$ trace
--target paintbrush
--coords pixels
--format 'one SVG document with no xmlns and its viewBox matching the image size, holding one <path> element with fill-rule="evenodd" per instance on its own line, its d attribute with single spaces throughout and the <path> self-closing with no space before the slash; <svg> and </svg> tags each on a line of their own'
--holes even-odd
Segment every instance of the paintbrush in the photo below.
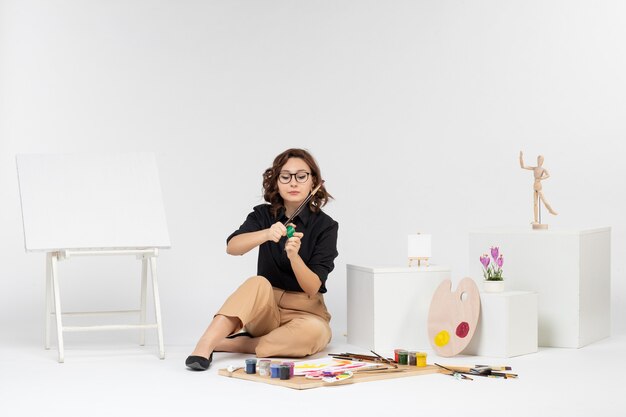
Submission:
<svg viewBox="0 0 626 417">
<path fill-rule="evenodd" d="M 487 367 L 488 367 L 495 371 L 505 371 L 512 370 L 512 367 L 508 366 L 501 366 L 483 365 L 474 365 L 474 368 Z"/>
<path fill-rule="evenodd" d="M 355 357 L 347 356 L 337 355 L 329 354 L 332 358 L 342 360 L 361 361 L 363 361 L 363 359 L 353 358 Z"/>
<path fill-rule="evenodd" d="M 499 372 L 490 372 L 492 373 L 486 376 L 490 376 L 499 377 L 506 379 L 513 379 L 518 378 L 518 374 L 509 373 Z"/>
<path fill-rule="evenodd" d="M 344 360 L 361 361 L 367 361 L 378 362 L 380 361 L 376 358 L 371 356 L 360 355 L 348 353 L 338 353 L 340 354 L 329 353 L 328 356 L 330 356 L 336 359 Z"/>
<path fill-rule="evenodd" d="M 404 369 L 384 367 L 382 367 L 382 368 L 376 367 L 377 368 L 372 368 L 358 369 L 351 371 L 354 373 L 361 373 L 366 372 L 371 374 L 372 373 L 384 373 L 401 372 L 405 372 L 408 370 Z"/>
<path fill-rule="evenodd" d="M 375 356 L 359 354 L 349 353 L 330 353 L 327 355 L 338 359 L 349 360 L 358 360 L 376 362 L 381 362 L 389 364 L 393 366 L 396 362 L 390 359 L 385 358 L 379 355 Z"/>
<path fill-rule="evenodd" d="M 372 360 L 378 362 L 387 362 L 396 363 L 394 360 L 389 358 L 385 358 L 380 355 L 376 354 L 377 356 L 368 355 L 360 354 L 355 354 L 347 353 L 347 354 L 352 356 L 369 360 Z"/>
<path fill-rule="evenodd" d="M 463 374 L 468 374 L 474 376 L 501 378 L 507 379 L 510 378 L 516 378 L 519 376 L 517 374 L 501 372 L 494 372 L 493 368 L 489 367 L 468 367 L 448 365 L 445 369 Z M 437 366 L 443 367 L 441 364 Z"/>
<path fill-rule="evenodd" d="M 487 374 L 491 373 L 492 369 L 493 368 L 487 367 L 476 367 L 462 366 L 450 365 L 446 365 L 448 368 L 461 373 L 469 373 L 478 375 L 483 374 Z"/>
<path fill-rule="evenodd" d="M 450 372 L 452 373 L 448 374 L 446 374 L 457 378 L 472 380 L 472 381 L 474 380 L 461 372 L 459 372 L 436 363 L 433 363 L 437 366 L 441 368 Z"/>
<path fill-rule="evenodd" d="M 393 363 L 387 359 L 378 354 L 372 350 L 369 351 L 371 352 L 383 361 L 383 362 L 388 364 L 394 367 L 395 368 L 399 367 L 398 366 L 397 364 Z"/>
<path fill-rule="evenodd" d="M 314 188 L 304 201 L 298 206 L 294 212 L 283 224 L 286 226 L 292 222 L 295 217 L 299 214 L 308 203 L 311 199 L 319 190 L 322 186 L 326 180 L 322 180 L 318 186 Z M 287 236 L 292 237 L 295 230 L 293 227 L 289 226 L 287 229 Z"/>
</svg>

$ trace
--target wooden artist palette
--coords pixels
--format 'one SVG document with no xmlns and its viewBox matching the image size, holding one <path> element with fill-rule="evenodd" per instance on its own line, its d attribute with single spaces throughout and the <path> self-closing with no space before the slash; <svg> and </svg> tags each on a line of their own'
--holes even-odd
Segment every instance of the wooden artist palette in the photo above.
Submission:
<svg viewBox="0 0 626 417">
<path fill-rule="evenodd" d="M 455 292 L 451 292 L 452 280 L 444 280 L 434 293 L 431 303 L 428 318 L 428 332 L 429 340 L 433 348 L 439 356 L 448 357 L 455 356 L 467 347 L 476 329 L 478 322 L 480 310 L 480 300 L 479 291 L 474 281 L 470 278 L 465 278 L 460 281 Z"/>
</svg>

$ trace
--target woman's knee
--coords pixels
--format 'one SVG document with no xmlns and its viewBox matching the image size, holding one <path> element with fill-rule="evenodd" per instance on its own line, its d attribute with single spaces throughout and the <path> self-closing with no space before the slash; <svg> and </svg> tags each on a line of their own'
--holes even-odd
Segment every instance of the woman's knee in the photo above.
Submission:
<svg viewBox="0 0 626 417">
<path fill-rule="evenodd" d="M 315 319 L 313 320 L 307 320 L 304 325 L 304 331 L 308 335 L 310 335 L 310 339 L 314 340 L 318 340 L 326 344 L 330 341 L 332 334 L 330 327 L 328 323 L 322 320 Z"/>
<path fill-rule="evenodd" d="M 257 276 L 253 276 L 247 279 L 242 285 L 248 286 L 263 287 L 267 287 L 272 288 L 271 284 L 265 277 L 258 275 Z"/>
<path fill-rule="evenodd" d="M 317 319 L 307 319 L 300 322 L 297 329 L 297 337 L 294 344 L 294 347 L 298 356 L 305 356 L 317 353 L 323 350 L 331 340 L 332 334 L 329 324 L 323 320 Z"/>
<path fill-rule="evenodd" d="M 265 277 L 261 276 L 252 276 L 245 281 L 240 287 L 240 290 L 244 290 L 251 293 L 256 294 L 267 294 L 273 292 L 273 288 L 271 284 Z"/>
<path fill-rule="evenodd" d="M 330 327 L 326 321 L 315 318 L 308 318 L 306 319 L 296 319 L 262 337 L 256 349 L 257 356 L 262 357 L 282 356 L 291 357 L 303 357 L 317 353 L 323 350 L 329 343 L 332 335 Z"/>
</svg>

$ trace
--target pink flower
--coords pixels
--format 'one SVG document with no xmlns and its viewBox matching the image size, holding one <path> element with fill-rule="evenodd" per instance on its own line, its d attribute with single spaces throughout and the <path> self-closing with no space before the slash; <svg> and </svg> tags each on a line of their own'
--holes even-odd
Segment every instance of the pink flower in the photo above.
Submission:
<svg viewBox="0 0 626 417">
<path fill-rule="evenodd" d="M 488 255 L 487 254 L 483 254 L 480 258 L 480 261 L 484 267 L 485 268 L 487 268 L 490 263 L 490 260 Z"/>
<path fill-rule="evenodd" d="M 486 280 L 503 280 L 502 276 L 503 272 L 502 268 L 504 261 L 504 257 L 500 252 L 498 246 L 494 246 L 490 248 L 490 253 L 491 257 L 485 253 L 480 257 L 480 261 L 483 266 L 483 275 Z"/>
</svg>

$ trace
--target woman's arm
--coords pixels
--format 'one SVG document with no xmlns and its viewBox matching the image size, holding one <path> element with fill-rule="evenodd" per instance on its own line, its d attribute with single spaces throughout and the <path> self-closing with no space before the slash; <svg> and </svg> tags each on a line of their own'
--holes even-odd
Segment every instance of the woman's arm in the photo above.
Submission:
<svg viewBox="0 0 626 417">
<path fill-rule="evenodd" d="M 300 286 L 307 295 L 312 296 L 318 293 L 321 286 L 321 282 L 317 274 L 310 270 L 299 255 L 296 255 L 291 261 L 291 265 Z"/>
<path fill-rule="evenodd" d="M 242 255 L 248 252 L 254 248 L 268 241 L 278 242 L 282 236 L 286 235 L 286 228 L 281 222 L 275 222 L 270 228 L 252 232 L 245 233 L 235 236 L 228 241 L 226 252 L 231 255 Z"/>
<path fill-rule="evenodd" d="M 321 286 L 321 281 L 318 275 L 311 270 L 305 263 L 300 256 L 298 252 L 300 248 L 303 233 L 297 231 L 292 238 L 289 238 L 285 246 L 285 250 L 289 259 L 296 278 L 300 286 L 307 295 L 312 296 L 318 293 Z"/>
</svg>

